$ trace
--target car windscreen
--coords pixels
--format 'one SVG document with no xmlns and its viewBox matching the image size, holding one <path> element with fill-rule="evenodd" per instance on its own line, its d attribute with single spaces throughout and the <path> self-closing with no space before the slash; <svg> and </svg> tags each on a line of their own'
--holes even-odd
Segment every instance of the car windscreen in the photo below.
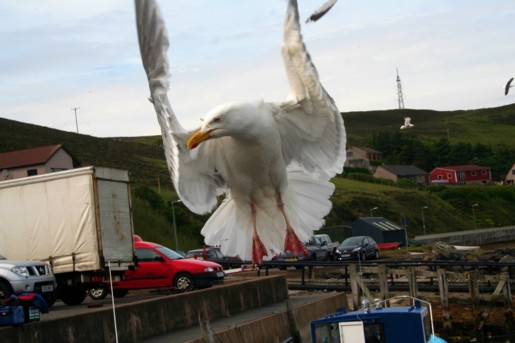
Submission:
<svg viewBox="0 0 515 343">
<path fill-rule="evenodd" d="M 168 248 L 163 246 L 155 247 L 157 248 L 155 249 L 164 255 L 169 259 L 174 260 L 179 259 L 183 259 L 183 256 Z"/>
<path fill-rule="evenodd" d="M 351 237 L 343 241 L 341 245 L 343 246 L 347 246 L 360 245 L 362 241 L 363 238 L 361 237 Z"/>
</svg>

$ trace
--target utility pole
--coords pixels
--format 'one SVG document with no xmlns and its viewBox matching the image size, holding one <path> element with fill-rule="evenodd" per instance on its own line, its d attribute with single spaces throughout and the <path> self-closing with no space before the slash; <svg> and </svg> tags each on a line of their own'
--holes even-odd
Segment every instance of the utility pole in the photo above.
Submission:
<svg viewBox="0 0 515 343">
<path fill-rule="evenodd" d="M 77 115 L 77 110 L 81 107 L 79 107 L 72 108 L 72 111 L 74 111 L 75 115 L 76 129 L 78 135 L 79 132 L 78 126 Z"/>
<path fill-rule="evenodd" d="M 405 108 L 404 105 L 403 95 L 401 81 L 400 76 L 399 78 L 398 67 L 397 70 L 397 77 L 396 79 L 397 83 L 397 87 L 398 103 L 399 109 L 403 109 Z"/>
</svg>

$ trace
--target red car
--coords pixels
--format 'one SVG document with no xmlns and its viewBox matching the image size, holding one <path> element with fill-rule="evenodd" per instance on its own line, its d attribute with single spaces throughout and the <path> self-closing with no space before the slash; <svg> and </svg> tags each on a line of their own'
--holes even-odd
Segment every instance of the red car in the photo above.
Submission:
<svg viewBox="0 0 515 343">
<path fill-rule="evenodd" d="M 222 266 L 216 263 L 206 261 L 187 259 L 167 247 L 155 243 L 135 240 L 135 253 L 137 261 L 135 268 L 127 270 L 124 275 L 124 281 L 113 282 L 113 295 L 116 297 L 123 297 L 132 289 L 174 288 L 179 291 L 184 291 L 195 288 L 204 288 L 223 283 L 225 275 Z M 90 296 L 94 299 L 104 299 L 108 292 L 108 284 L 103 284 L 98 287 L 89 290 Z"/>
</svg>

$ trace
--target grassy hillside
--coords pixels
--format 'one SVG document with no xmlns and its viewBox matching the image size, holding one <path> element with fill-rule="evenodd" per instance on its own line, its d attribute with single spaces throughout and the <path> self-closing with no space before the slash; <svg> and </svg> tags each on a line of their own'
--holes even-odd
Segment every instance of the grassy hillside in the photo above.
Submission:
<svg viewBox="0 0 515 343">
<path fill-rule="evenodd" d="M 55 144 L 64 144 L 84 165 L 107 166 L 129 170 L 133 183 L 158 187 L 158 183 L 163 188 L 169 189 L 172 187 L 164 158 L 160 137 L 102 138 L 62 131 L 40 126 L 0 118 L 0 152 L 22 149 Z"/>
<path fill-rule="evenodd" d="M 172 214 L 176 216 L 176 224 L 179 237 L 179 249 L 187 250 L 199 247 L 202 243 L 200 230 L 207 217 L 197 216 L 188 211 L 182 204 L 176 202 L 173 214 L 169 203 L 178 199 L 171 184 L 163 154 L 160 137 L 134 137 L 100 138 L 52 129 L 0 118 L 0 152 L 46 145 L 63 143 L 83 164 L 121 168 L 129 170 L 133 184 L 133 201 L 135 230 L 146 239 L 157 241 L 175 248 Z M 477 228 L 515 224 L 515 187 L 465 187 L 451 188 L 439 187 L 417 188 L 402 188 L 389 185 L 373 184 L 338 177 L 334 179 L 336 191 L 332 198 L 333 209 L 326 219 L 327 230 L 338 240 L 345 235 L 346 230 L 359 216 L 370 216 L 370 208 L 379 207 L 372 213 L 400 224 L 402 216 L 408 219 L 408 233 L 410 238 L 423 233 L 421 207 L 428 206 L 424 213 L 424 221 L 427 233 L 474 229 L 472 205 L 479 204 L 475 209 L 476 224 Z M 367 145 L 373 132 L 398 131 L 404 116 L 410 116 L 416 127 L 405 134 L 415 134 L 425 140 L 435 141 L 448 134 L 454 142 L 480 143 L 497 147 L 515 145 L 515 104 L 498 108 L 445 112 L 426 110 L 397 110 L 343 113 L 350 145 Z"/>
<path fill-rule="evenodd" d="M 472 110 L 448 111 L 418 110 L 409 109 L 360 112 L 346 112 L 342 113 L 347 131 L 349 144 L 354 145 L 367 145 L 372 132 L 393 131 L 399 131 L 405 116 L 411 117 L 414 128 L 404 131 L 407 134 L 415 134 L 429 140 L 435 141 L 448 135 L 451 141 L 474 144 L 480 143 L 494 147 L 502 146 L 515 147 L 515 103 L 501 107 Z"/>
</svg>

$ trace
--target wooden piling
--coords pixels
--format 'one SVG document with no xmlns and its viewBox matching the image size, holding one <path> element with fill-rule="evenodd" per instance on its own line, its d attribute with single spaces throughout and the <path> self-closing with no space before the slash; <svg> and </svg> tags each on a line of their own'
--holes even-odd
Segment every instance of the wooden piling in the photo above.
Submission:
<svg viewBox="0 0 515 343">
<path fill-rule="evenodd" d="M 446 276 L 446 272 L 445 268 L 437 268 L 437 274 L 439 286 L 441 306 L 442 306 L 442 317 L 443 327 L 446 329 L 452 329 L 452 325 L 450 315 L 449 308 L 448 285 Z"/>
<path fill-rule="evenodd" d="M 378 266 L 378 274 L 379 282 L 380 296 L 383 301 L 389 297 L 388 282 L 388 276 L 387 269 L 386 265 L 382 264 Z"/>
</svg>

